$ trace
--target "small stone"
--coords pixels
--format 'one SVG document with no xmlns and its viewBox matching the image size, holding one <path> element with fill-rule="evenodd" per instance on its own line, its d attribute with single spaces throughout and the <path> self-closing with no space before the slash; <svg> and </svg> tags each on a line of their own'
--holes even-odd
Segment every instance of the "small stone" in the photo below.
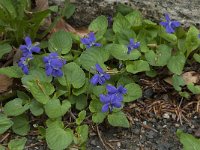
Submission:
<svg viewBox="0 0 200 150">
<path fill-rule="evenodd" d="M 175 120 L 176 120 L 176 114 L 172 114 L 172 119 Z"/>
<path fill-rule="evenodd" d="M 167 119 L 171 118 L 170 117 L 168 113 L 164 113 L 163 116 L 163 118 Z"/>
<path fill-rule="evenodd" d="M 167 126 L 168 125 L 163 125 L 163 128 L 166 128 Z"/>
<path fill-rule="evenodd" d="M 121 148 L 119 147 L 121 147 L 121 143 L 119 142 L 117 142 L 117 147 Z"/>
<path fill-rule="evenodd" d="M 175 124 L 175 127 L 180 127 L 180 125 L 179 124 Z"/>
</svg>

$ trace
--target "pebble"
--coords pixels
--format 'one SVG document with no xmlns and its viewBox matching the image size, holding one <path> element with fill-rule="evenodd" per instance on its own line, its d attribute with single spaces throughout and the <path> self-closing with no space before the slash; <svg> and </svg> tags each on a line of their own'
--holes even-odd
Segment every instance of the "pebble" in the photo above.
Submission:
<svg viewBox="0 0 200 150">
<path fill-rule="evenodd" d="M 121 143 L 119 142 L 117 142 L 117 146 L 120 148 L 121 147 Z"/>
<path fill-rule="evenodd" d="M 170 117 L 168 113 L 164 113 L 163 116 L 163 118 L 167 119 L 171 118 Z"/>
<path fill-rule="evenodd" d="M 175 124 L 175 127 L 180 127 L 180 125 L 179 124 Z"/>
</svg>

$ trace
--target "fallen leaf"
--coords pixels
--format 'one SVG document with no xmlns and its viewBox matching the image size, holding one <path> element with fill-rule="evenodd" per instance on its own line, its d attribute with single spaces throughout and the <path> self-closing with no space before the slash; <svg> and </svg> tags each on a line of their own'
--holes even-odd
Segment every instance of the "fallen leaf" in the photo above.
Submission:
<svg viewBox="0 0 200 150">
<path fill-rule="evenodd" d="M 4 75 L 0 75 L 0 93 L 2 93 L 8 91 L 11 86 L 13 82 L 13 79 L 8 77 L 9 76 Z"/>
<path fill-rule="evenodd" d="M 185 84 L 194 83 L 195 84 L 199 82 L 200 74 L 195 72 L 196 71 L 188 71 L 190 72 L 186 72 L 181 75 L 185 83 Z"/>
<path fill-rule="evenodd" d="M 64 19 L 60 19 L 56 25 L 52 30 L 51 32 L 53 33 L 58 31 L 61 30 L 62 30 L 73 33 L 81 37 L 82 37 L 86 36 L 89 32 L 90 31 L 86 28 L 80 28 L 76 29 L 71 26 L 71 25 L 66 22 L 65 21 Z"/>
<path fill-rule="evenodd" d="M 186 72 L 181 75 L 186 85 L 190 83 L 192 83 L 197 84 L 200 80 L 200 74 L 194 71 L 188 71 L 190 72 Z M 172 82 L 172 77 L 168 77 L 164 79 L 164 81 L 171 85 L 173 85 Z"/>
</svg>

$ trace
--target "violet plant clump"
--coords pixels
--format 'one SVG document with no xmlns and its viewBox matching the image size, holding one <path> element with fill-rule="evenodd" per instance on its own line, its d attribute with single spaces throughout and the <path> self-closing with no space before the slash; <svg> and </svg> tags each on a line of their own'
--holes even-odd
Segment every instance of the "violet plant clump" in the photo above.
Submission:
<svg viewBox="0 0 200 150">
<path fill-rule="evenodd" d="M 86 47 L 87 48 L 91 48 L 93 46 L 100 47 L 101 45 L 101 44 L 96 42 L 96 38 L 94 32 L 90 32 L 87 37 L 83 38 L 81 38 L 82 45 L 83 43 Z"/>
<path fill-rule="evenodd" d="M 98 64 L 95 65 L 97 73 L 91 78 L 90 82 L 94 85 L 100 84 L 101 85 L 105 83 L 107 79 L 108 81 L 110 79 L 110 75 L 108 73 L 104 72 L 100 65 Z"/>
<path fill-rule="evenodd" d="M 33 56 L 32 55 L 29 55 L 21 57 L 18 63 L 18 65 L 22 70 L 24 73 L 25 74 L 27 75 L 29 73 L 28 62 L 33 59 Z"/>
<path fill-rule="evenodd" d="M 40 52 L 40 48 L 39 46 L 35 46 L 33 45 L 30 37 L 28 36 L 24 38 L 25 42 L 25 45 L 20 45 L 19 49 L 22 51 L 22 56 L 19 61 L 18 64 L 19 68 L 20 66 L 22 70 L 25 74 L 28 74 L 29 72 L 28 66 L 28 62 L 33 59 L 33 54 L 32 54 L 33 52 L 38 53 Z"/>
<path fill-rule="evenodd" d="M 36 118 L 43 118 L 40 129 L 46 133 L 43 136 L 47 143 L 49 149 L 67 149 L 75 145 L 80 149 L 84 149 L 88 138 L 90 118 L 94 124 L 98 124 L 103 123 L 105 119 L 111 125 L 117 127 L 131 127 L 123 108 L 129 103 L 138 100 L 142 97 L 141 79 L 153 80 L 155 77 L 162 80 L 164 75 L 159 71 L 164 69 L 166 73 L 172 77 L 172 85 L 177 92 L 177 97 L 184 100 L 193 94 L 200 94 L 200 85 L 186 84 L 182 78 L 184 67 L 187 62 L 200 63 L 200 57 L 199 53 L 200 47 L 200 37 L 199 30 L 192 25 L 187 32 L 181 26 L 179 22 L 171 20 L 168 14 L 165 14 L 166 21 L 159 24 L 143 18 L 140 12 L 135 10 L 128 13 L 118 13 L 112 20 L 112 26 L 110 25 L 111 19 L 106 16 L 99 16 L 92 22 L 88 28 L 90 32 L 87 37 L 81 38 L 76 34 L 67 32 L 63 30 L 55 32 L 39 46 L 34 44 L 28 36 L 25 39 L 25 44 L 19 47 L 22 52 L 22 57 L 19 59 L 18 64 L 10 67 L 0 68 L 0 73 L 5 74 L 10 77 L 20 79 L 25 90 L 17 91 L 17 98 L 9 101 L 3 105 L 2 117 L 7 121 L 6 126 L 0 126 L 0 134 L 4 134 L 10 127 L 9 133 L 11 131 L 24 137 L 30 132 L 30 113 Z M 26 128 L 17 128 L 15 123 L 19 120 L 26 123 Z M 109 70 L 108 72 L 103 66 L 107 66 Z M 58 136 L 59 140 L 52 138 Z M 177 28 L 179 27 L 177 32 L 173 34 Z M 98 39 L 94 36 L 98 34 Z M 80 45 L 81 42 L 84 46 Z"/>
<path fill-rule="evenodd" d="M 180 22 L 176 21 L 172 21 L 169 16 L 170 15 L 166 13 L 165 16 L 166 22 L 162 21 L 164 22 L 160 22 L 160 26 L 161 24 L 164 28 L 165 27 L 167 33 L 171 33 L 170 34 L 175 32 L 175 28 L 179 27 L 180 26 Z"/>
</svg>

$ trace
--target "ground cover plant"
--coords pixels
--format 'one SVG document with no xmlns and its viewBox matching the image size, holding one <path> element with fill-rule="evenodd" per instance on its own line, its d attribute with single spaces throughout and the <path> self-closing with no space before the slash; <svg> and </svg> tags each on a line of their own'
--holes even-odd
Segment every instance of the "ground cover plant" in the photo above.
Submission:
<svg viewBox="0 0 200 150">
<path fill-rule="evenodd" d="M 136 10 L 119 10 L 113 18 L 105 16 L 100 16 L 91 22 L 88 28 L 89 32 L 87 36 L 81 37 L 76 34 L 62 30 L 52 33 L 49 38 L 40 37 L 37 33 L 42 21 L 53 10 L 46 10 L 40 13 L 45 14 L 39 20 L 37 15 L 27 19 L 23 11 L 21 11 L 22 17 L 14 16 L 11 14 L 16 11 L 11 0 L 0 2 L 0 16 L 2 25 L 7 26 L 13 30 L 2 30 L 5 35 L 6 42 L 2 43 L 2 56 L 10 51 L 13 46 L 18 47 L 21 55 L 16 65 L 0 68 L 0 73 L 8 76 L 20 80 L 22 88 L 17 91 L 17 97 L 8 101 L 4 101 L 0 116 L 0 135 L 10 130 L 21 138 L 13 139 L 8 143 L 8 149 L 23 149 L 27 139 L 25 137 L 31 129 L 30 122 L 31 116 L 43 120 L 36 127 L 40 138 L 45 140 L 49 148 L 57 150 L 69 148 L 75 145 L 81 149 L 85 149 L 89 130 L 88 120 L 94 124 L 100 124 L 105 122 L 114 127 L 120 127 L 129 128 L 130 124 L 123 107 L 128 103 L 130 103 L 142 97 L 142 89 L 138 83 L 138 79 L 142 73 L 151 78 L 163 75 L 157 70 L 162 69 L 168 70 L 163 76 L 172 76 L 172 84 L 174 88 L 183 100 L 189 100 L 191 95 L 200 94 L 200 86 L 193 83 L 186 83 L 181 76 L 187 63 L 200 62 L 200 41 L 199 32 L 196 27 L 191 25 L 189 29 L 184 29 L 179 22 L 174 20 L 166 13 L 159 24 L 143 18 L 140 12 Z M 190 144 L 196 144 L 196 147 L 200 147 L 200 141 L 179 131 L 178 134 L 185 149 L 191 149 Z M 8 20 L 11 22 L 2 22 L 7 19 L 1 17 L 5 13 L 20 21 L 28 21 L 23 24 L 31 25 L 27 27 L 19 26 L 22 28 L 16 27 L 12 20 Z M 27 6 L 26 1 L 22 1 L 19 5 Z M 42 32 L 47 34 L 49 30 Z M 2 145 L 0 149 L 6 149 Z M 191 142 L 185 142 L 189 139 Z"/>
</svg>

